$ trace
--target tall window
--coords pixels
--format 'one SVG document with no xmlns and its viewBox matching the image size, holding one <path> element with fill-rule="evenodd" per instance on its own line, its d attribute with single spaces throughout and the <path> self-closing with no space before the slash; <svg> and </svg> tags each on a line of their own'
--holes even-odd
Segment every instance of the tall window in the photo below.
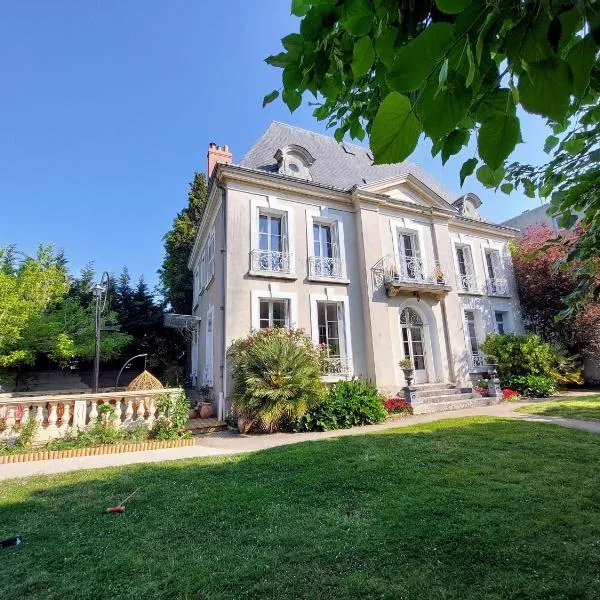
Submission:
<svg viewBox="0 0 600 600">
<path fill-rule="evenodd" d="M 200 259 L 200 294 L 203 291 L 206 283 L 206 250 L 207 249 L 203 248 Z"/>
<path fill-rule="evenodd" d="M 313 250 L 314 256 L 309 259 L 309 274 L 322 277 L 342 277 L 342 265 L 339 259 L 338 244 L 338 231 L 335 224 L 321 223 L 313 223 Z"/>
<path fill-rule="evenodd" d="M 210 280 L 214 277 L 215 267 L 215 233 L 213 228 L 210 234 L 207 242 L 206 257 L 207 268 L 207 272 L 206 283 L 210 282 Z"/>
<path fill-rule="evenodd" d="M 284 252 L 284 243 L 283 218 L 280 216 L 276 216 L 265 214 L 260 214 L 259 219 L 259 249 L 264 251 L 277 252 Z"/>
<path fill-rule="evenodd" d="M 288 300 L 273 300 L 261 299 L 259 305 L 259 325 L 261 329 L 277 327 L 285 327 L 289 325 L 289 319 Z"/>
<path fill-rule="evenodd" d="M 343 335 L 343 311 L 342 304 L 338 302 L 317 302 L 318 329 L 319 343 L 324 345 L 327 349 L 328 356 L 337 358 L 345 355 Z"/>
<path fill-rule="evenodd" d="M 506 330 L 506 322 L 505 313 L 501 311 L 495 311 L 494 316 L 496 331 L 499 335 L 504 335 Z"/>
<path fill-rule="evenodd" d="M 475 315 L 474 311 L 468 310 L 464 312 L 470 349 L 473 355 L 479 354 L 479 346 L 477 338 L 475 319 Z"/>
<path fill-rule="evenodd" d="M 422 261 L 420 255 L 420 250 L 417 233 L 410 233 L 400 232 L 398 238 L 398 244 L 400 268 L 400 274 L 402 278 L 415 279 L 422 279 L 424 276 Z"/>
<path fill-rule="evenodd" d="M 462 290 L 467 291 L 473 291 L 476 286 L 473 263 L 470 247 L 468 246 L 456 246 L 456 252 L 459 276 L 459 284 Z"/>
<path fill-rule="evenodd" d="M 332 229 L 330 225 L 326 224 L 313 224 L 314 253 L 315 257 L 326 258 L 333 258 L 333 248 Z"/>
<path fill-rule="evenodd" d="M 205 344 L 205 362 L 204 383 L 209 386 L 213 386 L 213 356 L 214 352 L 213 345 L 213 331 L 214 309 L 213 305 L 211 305 L 207 313 L 206 323 Z"/>
</svg>

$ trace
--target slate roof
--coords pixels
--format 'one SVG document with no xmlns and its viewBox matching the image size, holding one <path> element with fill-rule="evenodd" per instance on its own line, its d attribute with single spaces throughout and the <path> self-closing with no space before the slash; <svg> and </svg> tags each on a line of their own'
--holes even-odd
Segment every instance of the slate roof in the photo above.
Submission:
<svg viewBox="0 0 600 600">
<path fill-rule="evenodd" d="M 449 203 L 453 203 L 458 198 L 438 182 L 428 173 L 415 163 L 405 162 L 388 165 L 374 165 L 372 156 L 369 149 L 361 146 L 344 142 L 338 143 L 334 138 L 283 123 L 274 121 L 238 164 L 242 167 L 269 172 L 277 172 L 277 162 L 274 157 L 277 150 L 291 144 L 296 144 L 307 149 L 316 160 L 310 168 L 313 181 L 334 188 L 345 190 L 370 184 L 395 177 L 401 177 L 410 173 Z"/>
</svg>

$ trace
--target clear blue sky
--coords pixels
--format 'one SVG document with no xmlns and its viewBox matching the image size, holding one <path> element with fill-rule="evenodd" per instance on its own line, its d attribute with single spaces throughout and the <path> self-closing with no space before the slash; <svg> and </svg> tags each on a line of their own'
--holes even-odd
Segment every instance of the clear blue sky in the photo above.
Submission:
<svg viewBox="0 0 600 600">
<path fill-rule="evenodd" d="M 3 84 L 0 99 L 0 245 L 15 243 L 24 251 L 33 252 L 40 241 L 63 248 L 74 271 L 92 260 L 98 270 L 118 271 L 126 264 L 134 278 L 142 274 L 152 286 L 157 282 L 156 271 L 162 260 L 162 238 L 177 211 L 184 206 L 194 170 L 205 170 L 207 143 L 229 144 L 236 162 L 274 119 L 323 132 L 306 105 L 291 114 L 279 100 L 262 110 L 262 96 L 279 85 L 280 71 L 265 64 L 263 58 L 280 50 L 279 39 L 299 26 L 297 20 L 290 16 L 288 0 L 234 0 L 209 2 L 197 0 L 129 0 L 120 3 L 115 0 L 4 0 L 0 25 L 0 70 Z M 485 216 L 499 222 L 539 203 L 516 195 L 508 197 L 485 190 L 471 177 L 464 189 L 481 195 Z M 445 167 L 430 156 L 429 145 L 421 144 L 411 159 L 421 164 L 459 196 L 458 171 L 467 154 L 449 161 Z M 514 157 L 532 161 L 542 158 L 535 152 L 546 134 L 541 121 L 527 117 L 522 137 L 535 143 L 521 145 Z"/>
</svg>

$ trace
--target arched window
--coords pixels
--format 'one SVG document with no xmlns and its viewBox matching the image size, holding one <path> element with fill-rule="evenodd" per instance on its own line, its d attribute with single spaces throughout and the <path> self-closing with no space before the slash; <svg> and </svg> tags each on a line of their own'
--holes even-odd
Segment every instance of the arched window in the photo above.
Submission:
<svg viewBox="0 0 600 600">
<path fill-rule="evenodd" d="M 400 320 L 401 324 L 406 325 L 423 325 L 423 321 L 417 311 L 411 308 L 405 308 L 401 314 Z"/>
</svg>

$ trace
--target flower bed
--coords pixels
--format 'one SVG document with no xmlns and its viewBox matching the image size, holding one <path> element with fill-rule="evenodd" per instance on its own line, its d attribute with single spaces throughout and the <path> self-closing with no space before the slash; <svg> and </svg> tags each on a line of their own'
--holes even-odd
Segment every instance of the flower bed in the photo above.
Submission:
<svg viewBox="0 0 600 600">
<path fill-rule="evenodd" d="M 519 392 L 511 388 L 503 388 L 502 390 L 503 400 L 511 401 L 515 401 L 519 399 L 521 397 L 520 396 Z"/>
<path fill-rule="evenodd" d="M 405 399 L 398 397 L 394 397 L 388 399 L 384 401 L 384 406 L 388 413 L 398 415 L 409 415 L 413 414 L 413 408 Z"/>
</svg>

